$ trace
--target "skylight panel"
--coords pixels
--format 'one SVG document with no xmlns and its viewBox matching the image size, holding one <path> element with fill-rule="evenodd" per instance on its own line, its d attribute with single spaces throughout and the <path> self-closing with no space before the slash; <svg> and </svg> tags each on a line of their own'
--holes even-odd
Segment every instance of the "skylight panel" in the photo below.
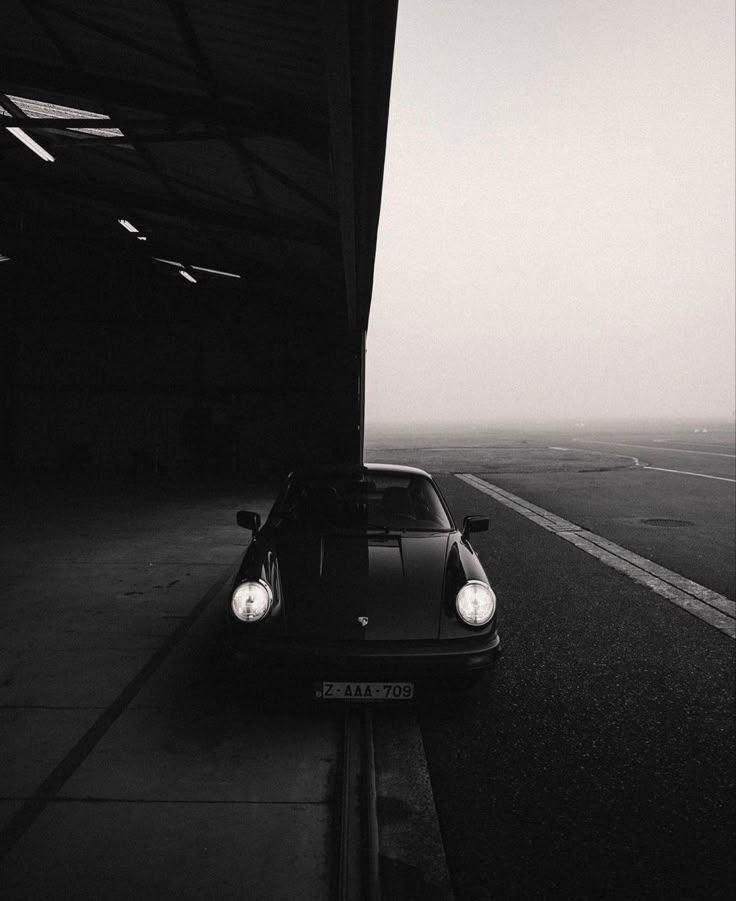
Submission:
<svg viewBox="0 0 736 901">
<path fill-rule="evenodd" d="M 105 120 L 109 121 L 110 117 L 104 114 L 23 97 L 7 94 L 8 98 L 29 118 L 76 119 L 80 118 Z M 70 131 L 86 133 L 91 135 L 109 137 L 124 137 L 123 132 L 117 128 L 96 127 L 84 128 L 69 127 Z"/>
<path fill-rule="evenodd" d="M 6 127 L 6 130 L 44 161 L 54 162 L 55 158 L 44 148 L 24 131 L 20 128 L 16 127 Z"/>
<path fill-rule="evenodd" d="M 192 265 L 191 268 L 195 270 L 206 272 L 212 274 L 233 278 L 239 279 L 242 277 L 238 274 L 219 270 L 216 270 L 204 267 Z"/>
<path fill-rule="evenodd" d="M 183 263 L 161 258 L 153 258 L 154 260 L 170 265 L 181 268 L 183 268 Z"/>
<path fill-rule="evenodd" d="M 196 279 L 186 270 L 190 269 L 218 276 L 222 276 L 230 278 L 240 279 L 241 275 L 235 273 L 189 264 L 185 267 L 183 263 L 167 259 L 153 257 L 154 260 L 175 267 L 179 270 L 179 274 L 190 282 L 197 283 Z"/>
</svg>

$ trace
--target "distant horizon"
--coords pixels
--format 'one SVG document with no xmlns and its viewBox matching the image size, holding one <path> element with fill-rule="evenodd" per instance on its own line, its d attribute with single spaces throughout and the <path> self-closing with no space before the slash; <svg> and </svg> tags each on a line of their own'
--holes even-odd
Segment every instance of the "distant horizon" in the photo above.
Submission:
<svg viewBox="0 0 736 901">
<path fill-rule="evenodd" d="M 581 418 L 565 416 L 547 417 L 491 417 L 472 419 L 467 417 L 454 419 L 440 417 L 419 419 L 366 420 L 365 427 L 366 433 L 372 428 L 437 428 L 469 427 L 469 428 L 521 426 L 545 426 L 556 425 L 568 428 L 607 425 L 616 425 L 652 423 L 708 426 L 710 424 L 736 428 L 736 415 L 714 415 L 710 414 L 699 416 L 690 414 L 678 415 L 655 415 L 633 414 L 626 416 L 616 415 Z"/>
<path fill-rule="evenodd" d="M 436 421 L 379 423 L 367 422 L 363 439 L 364 450 L 369 460 L 388 451 L 404 453 L 422 448 L 435 452 L 452 448 L 493 448 L 558 444 L 573 447 L 577 441 L 595 440 L 607 436 L 608 440 L 637 442 L 642 440 L 660 442 L 691 440 L 706 445 L 711 444 L 730 456 L 736 442 L 736 423 L 733 418 L 630 418 L 579 421 L 571 420 L 504 421 L 499 419 L 482 421 Z"/>
</svg>

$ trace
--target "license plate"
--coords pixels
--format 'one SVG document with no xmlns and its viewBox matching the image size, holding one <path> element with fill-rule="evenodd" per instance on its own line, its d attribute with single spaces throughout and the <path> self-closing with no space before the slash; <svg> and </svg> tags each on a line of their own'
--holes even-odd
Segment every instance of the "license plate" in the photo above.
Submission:
<svg viewBox="0 0 736 901">
<path fill-rule="evenodd" d="M 414 690 L 414 683 L 404 682 L 322 682 L 315 685 L 315 697 L 325 700 L 374 701 L 397 700 L 409 700 L 413 698 Z"/>
</svg>

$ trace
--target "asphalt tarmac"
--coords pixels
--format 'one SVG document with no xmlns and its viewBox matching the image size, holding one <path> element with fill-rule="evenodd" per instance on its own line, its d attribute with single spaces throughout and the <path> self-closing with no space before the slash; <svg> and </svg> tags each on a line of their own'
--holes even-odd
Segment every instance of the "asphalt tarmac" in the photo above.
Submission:
<svg viewBox="0 0 736 901">
<path fill-rule="evenodd" d="M 388 436 L 366 452 L 369 459 L 414 464 L 435 473 L 473 472 L 483 478 L 730 598 L 736 597 L 736 568 L 733 561 L 736 544 L 736 457 L 732 430 L 701 433 L 666 431 L 608 433 L 467 431 L 455 433 L 420 433 L 412 443 L 405 434 Z M 391 437 L 403 446 L 389 447 Z M 431 446 L 421 446 L 421 439 L 433 441 Z"/>
<path fill-rule="evenodd" d="M 488 513 L 492 528 L 473 541 L 499 596 L 503 653 L 494 678 L 454 705 L 428 704 L 420 709 L 420 722 L 451 878 L 457 899 L 726 899 L 734 894 L 734 642 L 729 637 L 448 474 L 454 471 L 475 471 L 484 478 L 733 598 L 733 481 L 733 449 L 726 441 L 709 448 L 682 435 L 665 450 L 648 434 L 596 438 L 585 442 L 557 435 L 517 446 L 516 470 L 508 463 L 509 445 L 473 449 L 482 459 L 468 460 L 469 446 L 427 452 L 446 474 L 437 476 L 458 520 L 468 513 Z M 718 479 L 643 469 L 642 462 L 666 469 L 696 470 Z M 680 520 L 690 525 L 647 525 L 646 520 Z M 407 455 L 420 464 L 423 451 L 415 446 Z"/>
</svg>

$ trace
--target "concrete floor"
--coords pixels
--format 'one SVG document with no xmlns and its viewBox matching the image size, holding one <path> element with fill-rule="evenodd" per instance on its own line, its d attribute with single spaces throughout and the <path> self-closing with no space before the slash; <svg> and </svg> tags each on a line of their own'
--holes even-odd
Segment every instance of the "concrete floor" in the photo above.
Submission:
<svg viewBox="0 0 736 901">
<path fill-rule="evenodd" d="M 163 898 L 242 897 L 293 898 L 297 882 L 301 898 L 323 899 L 329 891 L 331 808 L 339 730 L 333 713 L 255 710 L 219 673 L 211 658 L 226 602 L 228 580 L 249 536 L 234 524 L 237 508 L 268 512 L 275 488 L 269 485 L 181 487 L 150 484 L 60 479 L 15 479 L 4 491 L 5 518 L 0 535 L 0 743 L 1 893 L 4 898 Z"/>
</svg>

